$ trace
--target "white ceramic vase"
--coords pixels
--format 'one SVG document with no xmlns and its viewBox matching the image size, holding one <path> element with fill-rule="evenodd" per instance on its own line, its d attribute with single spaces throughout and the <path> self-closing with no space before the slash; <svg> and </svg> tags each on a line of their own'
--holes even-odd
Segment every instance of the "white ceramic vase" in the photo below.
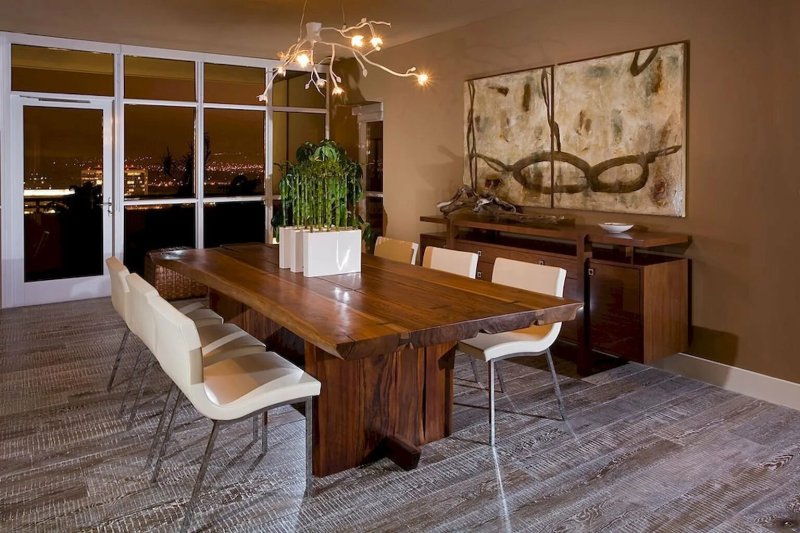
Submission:
<svg viewBox="0 0 800 533">
<path fill-rule="evenodd" d="M 279 229 L 279 267 L 283 269 L 290 268 L 291 264 L 291 259 L 294 253 L 294 242 L 293 233 L 296 229 L 292 226 L 285 227 L 281 226 Z"/>
<path fill-rule="evenodd" d="M 351 230 L 308 231 L 303 234 L 302 255 L 304 276 L 311 277 L 360 272 L 361 266 L 361 229 Z"/>
<path fill-rule="evenodd" d="M 290 268 L 291 272 L 302 272 L 304 266 L 303 251 L 304 253 L 303 244 L 303 235 L 310 230 L 304 229 L 299 229 L 295 228 L 289 233 L 289 238 L 293 241 L 292 248 L 292 253 L 290 259 Z"/>
</svg>

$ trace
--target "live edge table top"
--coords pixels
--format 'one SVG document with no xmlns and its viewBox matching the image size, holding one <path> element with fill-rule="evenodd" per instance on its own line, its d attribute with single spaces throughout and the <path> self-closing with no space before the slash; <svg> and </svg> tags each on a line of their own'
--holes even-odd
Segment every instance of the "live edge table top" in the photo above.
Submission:
<svg viewBox="0 0 800 533">
<path fill-rule="evenodd" d="M 278 246 L 262 244 L 242 244 L 210 249 L 172 251 L 154 255 L 155 264 L 174 270 L 250 307 L 325 351 L 344 359 L 356 359 L 392 352 L 403 347 L 414 348 L 472 338 L 479 332 L 494 333 L 574 319 L 582 303 L 567 299 L 517 289 L 367 255 L 362 256 L 362 272 L 311 278 L 278 267 Z"/>
</svg>

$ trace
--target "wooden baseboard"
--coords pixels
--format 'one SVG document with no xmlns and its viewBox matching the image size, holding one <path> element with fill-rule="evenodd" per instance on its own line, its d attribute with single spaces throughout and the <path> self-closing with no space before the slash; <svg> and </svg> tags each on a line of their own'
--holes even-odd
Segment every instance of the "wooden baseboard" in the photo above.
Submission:
<svg viewBox="0 0 800 533">
<path fill-rule="evenodd" d="M 776 404 L 800 410 L 800 384 L 713 361 L 682 353 L 656 361 L 652 366 L 677 374 L 718 386 L 724 389 L 739 393 Z"/>
</svg>

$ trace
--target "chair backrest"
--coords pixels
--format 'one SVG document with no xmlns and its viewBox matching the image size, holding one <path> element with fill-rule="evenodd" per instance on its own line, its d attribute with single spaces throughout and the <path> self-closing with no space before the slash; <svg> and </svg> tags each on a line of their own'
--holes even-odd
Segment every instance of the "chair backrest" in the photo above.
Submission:
<svg viewBox="0 0 800 533">
<path fill-rule="evenodd" d="M 137 274 L 132 274 L 127 277 L 127 283 L 129 288 L 127 309 L 128 317 L 128 324 L 130 329 L 145 345 L 151 352 L 155 353 L 156 338 L 155 325 L 155 321 L 152 310 L 150 300 L 155 297 L 159 297 L 157 290 Z"/>
<path fill-rule="evenodd" d="M 151 314 L 154 318 L 156 337 L 156 345 L 153 353 L 164 371 L 190 400 L 194 404 L 197 400 L 193 385 L 201 384 L 203 380 L 203 365 L 202 346 L 195 323 L 158 295 L 156 295 L 148 300 Z"/>
<path fill-rule="evenodd" d="M 112 304 L 117 313 L 127 322 L 127 297 L 129 290 L 126 278 L 130 273 L 120 260 L 112 256 L 106 260 L 106 264 L 109 271 L 111 287 L 111 294 Z"/>
<path fill-rule="evenodd" d="M 425 250 L 423 258 L 423 267 L 444 271 L 472 278 L 475 278 L 479 256 L 475 253 L 460 251 L 428 246 Z"/>
<path fill-rule="evenodd" d="M 562 297 L 566 276 L 566 270 L 561 268 L 501 258 L 497 258 L 494 264 L 492 282 L 531 291 Z"/>
<path fill-rule="evenodd" d="M 383 258 L 405 263 L 416 264 L 416 260 L 418 248 L 418 243 L 411 242 L 397 239 L 393 239 L 379 236 L 376 241 L 374 255 Z"/>
</svg>

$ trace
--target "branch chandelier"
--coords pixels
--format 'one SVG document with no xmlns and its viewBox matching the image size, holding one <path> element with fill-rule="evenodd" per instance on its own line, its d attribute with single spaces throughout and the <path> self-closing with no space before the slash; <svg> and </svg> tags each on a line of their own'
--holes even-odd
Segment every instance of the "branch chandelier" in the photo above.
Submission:
<svg viewBox="0 0 800 533">
<path fill-rule="evenodd" d="M 312 86 L 323 95 L 326 81 L 317 70 L 317 66 L 329 65 L 328 72 L 332 87 L 331 95 L 342 95 L 344 91 L 341 86 L 342 79 L 332 70 L 337 51 L 350 52 L 358 63 L 363 76 L 368 76 L 367 65 L 374 67 L 394 76 L 406 78 L 415 78 L 419 86 L 425 86 L 430 81 L 428 74 L 416 71 L 416 67 L 412 67 L 404 72 L 395 71 L 370 59 L 370 55 L 381 50 L 383 41 L 376 31 L 376 27 L 381 26 L 391 27 L 391 23 L 380 21 L 371 21 L 363 17 L 358 24 L 349 27 L 343 24 L 342 28 L 324 27 L 318 22 L 309 22 L 305 24 L 305 36 L 300 36 L 295 44 L 279 54 L 281 64 L 268 75 L 265 91 L 259 97 L 259 101 L 267 101 L 268 94 L 276 78 L 285 76 L 290 65 L 295 64 L 304 69 L 310 67 L 310 79 L 305 86 L 306 90 Z M 315 48 L 323 49 L 331 54 L 316 62 L 315 58 Z M 323 37 L 323 32 L 331 36 Z M 369 39 L 364 35 L 369 34 Z"/>
</svg>

